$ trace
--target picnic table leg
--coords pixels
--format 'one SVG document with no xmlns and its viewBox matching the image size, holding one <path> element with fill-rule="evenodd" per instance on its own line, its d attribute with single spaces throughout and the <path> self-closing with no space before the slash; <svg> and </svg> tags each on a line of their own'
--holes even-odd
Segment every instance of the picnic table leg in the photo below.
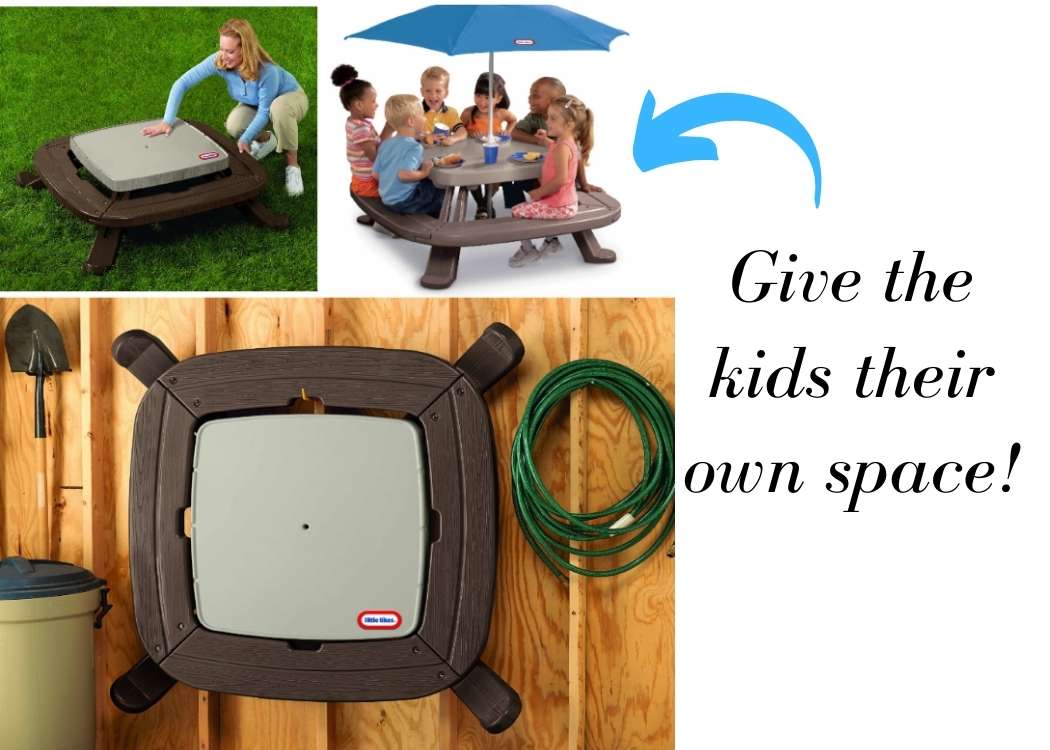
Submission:
<svg viewBox="0 0 1050 750">
<path fill-rule="evenodd" d="M 457 277 L 460 248 L 454 247 L 432 246 L 428 260 L 425 274 L 421 277 L 420 282 L 423 287 L 433 289 L 444 289 L 450 287 Z"/>
<path fill-rule="evenodd" d="M 375 223 L 374 219 L 367 215 L 358 216 L 356 220 L 358 224 L 365 226 L 373 226 Z"/>
<path fill-rule="evenodd" d="M 248 202 L 237 205 L 243 212 L 259 224 L 265 227 L 275 229 L 283 229 L 288 227 L 290 222 L 287 215 L 275 212 L 269 209 L 260 199 L 256 198 Z"/>
<path fill-rule="evenodd" d="M 102 275 L 114 264 L 119 243 L 123 234 L 124 229 L 109 227 L 98 227 L 95 240 L 89 254 L 82 267 L 84 271 L 96 275 Z"/>
<path fill-rule="evenodd" d="M 454 221 L 461 222 L 465 221 L 466 215 L 469 190 L 467 187 L 460 187 L 457 199 Z"/>
<path fill-rule="evenodd" d="M 440 213 L 439 219 L 442 223 L 446 223 L 449 221 L 452 209 L 454 199 L 455 187 L 453 186 L 445 187 L 442 206 Z"/>
<path fill-rule="evenodd" d="M 585 262 L 592 263 L 610 263 L 615 261 L 617 256 L 615 252 L 601 247 L 596 238 L 592 230 L 586 230 L 579 232 L 574 232 L 573 237 Z"/>
<path fill-rule="evenodd" d="M 486 202 L 486 207 L 488 218 L 494 218 L 493 205 L 492 207 L 493 202 L 494 192 L 492 185 L 485 185 L 484 187 Z"/>
<path fill-rule="evenodd" d="M 36 190 L 40 190 L 45 187 L 41 178 L 33 172 L 29 171 L 23 171 L 18 174 L 17 179 L 17 184 L 21 187 Z"/>
</svg>

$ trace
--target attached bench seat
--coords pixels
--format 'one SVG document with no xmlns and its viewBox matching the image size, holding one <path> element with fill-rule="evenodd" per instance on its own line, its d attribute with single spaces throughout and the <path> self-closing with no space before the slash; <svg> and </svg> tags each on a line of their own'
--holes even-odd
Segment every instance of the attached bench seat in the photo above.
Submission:
<svg viewBox="0 0 1050 750">
<path fill-rule="evenodd" d="M 432 245 L 426 272 L 420 281 L 425 288 L 448 288 L 456 279 L 460 248 L 516 242 L 564 234 L 572 234 L 585 261 L 592 263 L 610 263 L 616 260 L 615 252 L 600 247 L 592 230 L 610 225 L 621 217 L 620 204 L 608 194 L 579 192 L 579 212 L 572 218 L 560 220 L 519 219 L 509 216 L 488 220 L 447 222 L 425 215 L 396 213 L 376 199 L 351 194 L 354 200 L 371 221 L 377 223 L 398 237 L 418 243 Z"/>
</svg>

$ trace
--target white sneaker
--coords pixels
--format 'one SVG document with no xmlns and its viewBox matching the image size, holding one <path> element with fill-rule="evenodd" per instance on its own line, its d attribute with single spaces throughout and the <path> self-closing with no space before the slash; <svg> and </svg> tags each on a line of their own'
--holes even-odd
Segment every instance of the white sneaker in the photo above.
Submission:
<svg viewBox="0 0 1050 750">
<path fill-rule="evenodd" d="M 546 237 L 539 251 L 541 256 L 552 255 L 556 254 L 561 251 L 562 247 L 559 237 Z"/>
<path fill-rule="evenodd" d="M 294 197 L 302 195 L 304 191 L 304 186 L 300 167 L 296 166 L 286 166 L 286 190 L 289 195 Z"/>
<path fill-rule="evenodd" d="M 522 240 L 519 249 L 514 253 L 508 261 L 509 266 L 515 268 L 521 267 L 538 261 L 542 256 L 540 252 L 536 249 L 530 240 Z"/>
<path fill-rule="evenodd" d="M 261 160 L 270 154 L 273 153 L 277 146 L 276 137 L 271 131 L 265 131 L 269 134 L 269 138 L 263 142 L 253 140 L 250 146 L 250 155 L 257 160 Z"/>
</svg>

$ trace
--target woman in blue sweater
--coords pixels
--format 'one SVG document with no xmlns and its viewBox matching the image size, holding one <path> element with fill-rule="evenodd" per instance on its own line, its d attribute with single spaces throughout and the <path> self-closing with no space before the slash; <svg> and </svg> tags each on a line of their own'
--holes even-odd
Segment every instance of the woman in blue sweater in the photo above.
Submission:
<svg viewBox="0 0 1050 750">
<path fill-rule="evenodd" d="M 226 120 L 226 130 L 236 139 L 239 151 L 260 160 L 274 151 L 283 152 L 286 158 L 286 188 L 290 196 L 302 195 L 304 188 L 298 160 L 298 124 L 306 114 L 309 104 L 306 94 L 291 74 L 276 64 L 262 47 L 251 25 L 244 19 L 230 19 L 219 28 L 219 53 L 211 55 L 182 75 L 172 86 L 162 122 L 142 129 L 146 136 L 167 135 L 172 131 L 180 104 L 187 91 L 211 75 L 220 75 L 225 81 L 229 95 L 238 103 Z M 264 129 L 268 122 L 272 122 L 273 132 Z"/>
</svg>

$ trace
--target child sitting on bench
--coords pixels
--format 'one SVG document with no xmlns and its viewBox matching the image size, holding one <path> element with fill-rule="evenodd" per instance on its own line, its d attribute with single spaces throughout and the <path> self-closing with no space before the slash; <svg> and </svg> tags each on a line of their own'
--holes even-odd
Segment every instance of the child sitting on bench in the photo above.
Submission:
<svg viewBox="0 0 1050 750">
<path fill-rule="evenodd" d="M 351 192 L 364 197 L 379 198 L 378 184 L 373 171 L 373 163 L 382 139 L 389 137 L 388 129 L 384 129 L 382 137 L 376 131 L 372 123 L 377 107 L 376 89 L 368 82 L 359 78 L 355 67 L 343 64 L 334 69 L 331 75 L 332 83 L 339 87 L 340 101 L 349 113 L 345 127 L 347 140 L 346 152 L 351 168 Z"/>
<path fill-rule="evenodd" d="M 445 193 L 428 178 L 434 165 L 432 161 L 424 159 L 423 146 L 415 139 L 425 126 L 424 111 L 419 98 L 412 95 L 394 95 L 387 100 L 384 111 L 387 124 L 395 129 L 395 134 L 380 145 L 374 164 L 374 170 L 378 177 L 380 197 L 385 205 L 396 212 L 404 214 L 426 214 L 439 219 Z"/>
<path fill-rule="evenodd" d="M 538 131 L 547 129 L 547 114 L 550 104 L 558 98 L 566 95 L 565 85 L 556 77 L 545 76 L 536 80 L 531 86 L 528 99 L 530 110 L 529 114 L 517 122 L 511 134 L 513 140 L 525 143 L 541 145 L 542 141 L 536 135 Z M 539 186 L 539 181 L 530 179 L 504 184 L 504 204 L 509 209 L 525 201 L 525 193 Z M 602 188 L 587 181 L 585 165 L 581 160 L 576 177 L 577 189 L 586 192 L 604 192 Z"/>
<path fill-rule="evenodd" d="M 593 145 L 593 114 L 582 101 L 571 95 L 557 98 L 550 104 L 547 115 L 548 130 L 538 130 L 536 135 L 540 143 L 548 147 L 548 153 L 542 167 L 539 187 L 526 192 L 527 202 L 516 205 L 511 209 L 514 218 L 545 219 L 568 219 L 578 213 L 578 199 L 576 189 L 576 177 L 580 163 L 585 163 Z M 545 239 L 540 250 L 536 249 L 530 240 L 523 240 L 519 248 L 508 261 L 510 266 L 518 267 L 540 260 L 544 255 L 556 253 L 562 248 L 556 235 Z"/>
<path fill-rule="evenodd" d="M 462 122 L 470 136 L 476 138 L 487 138 L 489 130 L 489 91 L 490 81 L 488 73 L 483 73 L 477 79 L 474 91 L 474 104 L 463 111 Z M 509 133 L 517 122 L 516 116 L 509 110 L 510 102 L 504 78 L 494 73 L 491 81 L 494 100 L 492 130 L 494 136 L 505 132 Z M 476 219 L 495 218 L 488 213 L 487 201 L 480 185 L 470 190 L 477 205 Z M 496 191 L 500 190 L 497 184 Z"/>
</svg>

